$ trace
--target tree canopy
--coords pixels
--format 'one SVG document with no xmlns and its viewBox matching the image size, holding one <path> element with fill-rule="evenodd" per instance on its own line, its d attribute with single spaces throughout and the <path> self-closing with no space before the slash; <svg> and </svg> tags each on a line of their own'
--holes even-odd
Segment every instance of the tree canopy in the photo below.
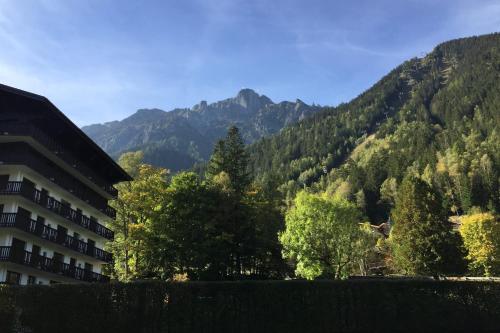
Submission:
<svg viewBox="0 0 500 333">
<path fill-rule="evenodd" d="M 286 213 L 286 229 L 280 235 L 280 241 L 283 246 L 283 253 L 285 257 L 296 261 L 296 274 L 310 280 L 317 277 L 334 278 L 344 278 L 348 276 L 351 267 L 355 261 L 361 259 L 362 253 L 358 247 L 359 241 L 362 237 L 362 231 L 360 227 L 361 215 L 356 206 L 346 200 L 308 193 L 304 191 L 298 193 L 294 202 L 294 206 Z"/>
<path fill-rule="evenodd" d="M 395 68 L 372 87 L 351 101 L 332 108 L 327 108 L 298 123 L 283 129 L 279 134 L 263 139 L 249 147 L 250 169 L 258 182 L 271 178 L 277 180 L 279 190 L 292 201 L 297 192 L 306 187 L 316 192 L 340 192 L 351 200 L 356 195 L 363 212 L 374 225 L 387 221 L 394 203 L 387 196 L 408 174 L 426 175 L 427 180 L 443 199 L 443 205 L 450 214 L 460 215 L 467 214 L 474 207 L 480 207 L 484 210 L 499 211 L 500 121 L 498 114 L 500 107 L 499 81 L 500 69 L 500 33 L 477 37 L 460 39 L 441 44 L 425 57 L 412 59 Z"/>
<path fill-rule="evenodd" d="M 465 269 L 463 246 L 459 235 L 453 231 L 447 215 L 441 204 L 441 197 L 431 189 L 429 185 L 419 178 L 412 176 L 408 176 L 403 181 L 397 198 L 395 207 L 392 213 L 392 218 L 394 225 L 391 231 L 390 239 L 393 250 L 394 261 L 397 268 L 408 274 L 435 275 L 444 274 L 463 273 Z"/>
<path fill-rule="evenodd" d="M 480 275 L 493 276 L 498 276 L 500 273 L 500 222 L 499 218 L 491 213 L 476 213 L 462 217 L 461 222 L 460 233 L 463 239 L 465 247 L 468 253 L 466 258 L 470 261 L 469 266 L 472 273 Z"/>
<path fill-rule="evenodd" d="M 245 150 L 245 146 L 243 140 L 237 127 L 233 126 L 229 128 L 229 129 L 225 140 L 219 140 L 216 144 L 211 158 L 208 164 L 206 176 L 208 180 L 211 180 L 218 175 L 223 172 L 229 176 L 231 186 L 236 194 L 242 194 L 247 188 L 251 181 L 248 169 L 248 156 Z"/>
</svg>

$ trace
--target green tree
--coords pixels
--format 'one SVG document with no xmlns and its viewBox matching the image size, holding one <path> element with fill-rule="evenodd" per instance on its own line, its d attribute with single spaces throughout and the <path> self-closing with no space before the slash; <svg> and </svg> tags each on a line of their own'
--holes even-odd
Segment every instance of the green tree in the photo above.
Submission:
<svg viewBox="0 0 500 333">
<path fill-rule="evenodd" d="M 246 152 L 244 143 L 238 128 L 236 126 L 232 126 L 228 131 L 226 138 L 223 140 L 218 141 L 214 148 L 214 151 L 207 167 L 207 179 L 211 180 L 214 177 L 224 171 L 229 177 L 235 193 L 241 194 L 246 190 L 250 183 L 250 178 L 248 170 L 248 157 Z"/>
<path fill-rule="evenodd" d="M 277 234 L 283 225 L 280 211 L 270 202 L 261 198 L 265 197 L 258 192 L 253 191 L 243 196 L 235 195 L 228 175 L 224 172 L 219 173 L 209 182 L 202 182 L 195 173 L 183 172 L 173 177 L 163 198 L 163 202 L 156 218 L 151 225 L 150 247 L 151 252 L 148 256 L 152 271 L 156 272 L 159 277 L 167 279 L 179 274 L 185 275 L 192 280 L 222 280 L 248 278 L 282 277 L 286 269 L 281 257 Z"/>
<path fill-rule="evenodd" d="M 363 236 L 360 228 L 361 216 L 356 206 L 345 200 L 312 194 L 302 191 L 297 194 L 293 206 L 286 214 L 286 227 L 284 232 L 280 233 L 279 239 L 282 244 L 284 257 L 296 261 L 296 274 L 312 280 L 317 277 L 324 277 L 340 279 L 348 276 L 351 266 L 360 256 L 356 243 Z"/>
<path fill-rule="evenodd" d="M 392 246 L 394 263 L 399 270 L 407 274 L 443 274 L 462 273 L 465 269 L 463 245 L 459 236 L 453 232 L 445 211 L 442 206 L 440 197 L 426 182 L 414 176 L 408 176 L 403 181 L 399 189 L 395 207 L 391 214 L 395 226 L 391 229 L 390 240 Z"/>
<path fill-rule="evenodd" d="M 444 207 L 458 215 L 466 214 L 474 205 L 493 212 L 500 211 L 499 179 L 498 174 L 500 159 L 500 128 L 498 83 L 500 54 L 500 34 L 491 35 L 458 40 L 442 44 L 422 59 L 413 59 L 402 64 L 369 89 L 351 101 L 323 111 L 285 128 L 275 135 L 252 144 L 248 149 L 250 156 L 250 168 L 258 180 L 269 174 L 279 175 L 277 187 L 289 198 L 308 185 L 316 192 L 328 190 L 332 194 L 339 187 L 338 179 L 348 181 L 351 189 L 338 193 L 353 195 L 363 189 L 365 196 L 365 212 L 373 224 L 386 219 L 394 204 L 389 196 L 382 197 L 382 187 L 390 192 L 393 184 L 399 184 L 408 173 L 420 174 L 442 197 Z M 392 183 L 382 184 L 388 178 Z"/>
<path fill-rule="evenodd" d="M 216 176 L 222 172 L 227 172 L 228 168 L 227 163 L 226 145 L 224 140 L 220 140 L 216 142 L 216 143 L 212 154 L 206 168 L 206 178 L 211 179 Z"/>
<path fill-rule="evenodd" d="M 478 213 L 470 215 L 463 216 L 461 220 L 461 226 L 459 230 L 464 242 L 464 244 L 468 252 L 467 259 L 470 259 L 469 266 L 471 273 L 488 276 L 500 275 L 500 222 L 497 216 L 490 213 Z"/>
<path fill-rule="evenodd" d="M 143 152 L 130 152 L 122 155 L 119 160 L 119 164 L 135 179 L 131 181 L 121 183 L 116 186 L 119 191 L 119 197 L 111 202 L 111 206 L 116 209 L 117 215 L 115 220 L 111 222 L 110 227 L 115 233 L 115 239 L 109 245 L 115 259 L 112 274 L 120 280 L 130 280 L 136 278 L 148 276 L 147 267 L 147 256 L 149 237 L 149 226 L 161 204 L 167 187 L 167 180 L 168 170 L 160 168 L 156 168 L 142 163 Z"/>
<path fill-rule="evenodd" d="M 395 178 L 387 178 L 382 184 L 380 188 L 380 196 L 381 200 L 385 202 L 392 207 L 393 206 L 394 206 L 396 195 L 397 197 L 397 182 Z"/>
<path fill-rule="evenodd" d="M 219 234 L 224 234 L 217 223 L 222 223 L 225 217 L 221 213 L 218 206 L 222 200 L 217 193 L 204 185 L 196 174 L 183 172 L 174 176 L 162 200 L 161 210 L 151 226 L 152 234 L 151 243 L 155 253 L 151 253 L 150 262 L 152 269 L 163 279 L 171 278 L 176 274 L 186 274 L 191 279 L 196 279 L 204 275 L 204 271 L 219 270 L 219 265 L 224 263 L 227 255 L 224 251 L 232 238 L 228 233 L 226 238 L 221 238 Z"/>
</svg>

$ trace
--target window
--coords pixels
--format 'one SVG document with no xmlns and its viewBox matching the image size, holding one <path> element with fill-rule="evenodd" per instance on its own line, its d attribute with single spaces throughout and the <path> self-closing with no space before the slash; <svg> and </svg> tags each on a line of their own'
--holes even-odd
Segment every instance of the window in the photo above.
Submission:
<svg viewBox="0 0 500 333">
<path fill-rule="evenodd" d="M 9 181 L 9 175 L 0 175 L 0 189 L 6 189 L 8 181 Z"/>
<path fill-rule="evenodd" d="M 67 201 L 63 199 L 61 199 L 61 212 L 64 216 L 69 217 L 70 217 L 71 204 Z"/>
<path fill-rule="evenodd" d="M 16 272 L 8 271 L 7 272 L 7 276 L 6 283 L 8 284 L 19 285 L 20 283 L 21 278 L 21 274 Z"/>
<path fill-rule="evenodd" d="M 36 284 L 36 277 L 34 276 L 30 276 L 32 275 L 28 276 L 28 285 L 31 285 Z"/>
<path fill-rule="evenodd" d="M 75 239 L 80 240 L 80 234 L 76 232 L 74 232 L 74 237 Z"/>
<path fill-rule="evenodd" d="M 61 253 L 55 252 L 54 252 L 52 257 L 53 261 L 56 261 L 61 263 L 64 262 L 64 257 Z"/>
</svg>

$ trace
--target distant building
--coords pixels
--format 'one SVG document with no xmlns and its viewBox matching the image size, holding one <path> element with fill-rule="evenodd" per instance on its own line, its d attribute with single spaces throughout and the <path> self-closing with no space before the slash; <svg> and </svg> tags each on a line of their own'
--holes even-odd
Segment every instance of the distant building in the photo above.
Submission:
<svg viewBox="0 0 500 333">
<path fill-rule="evenodd" d="M 392 226 L 392 222 L 390 218 L 388 218 L 387 222 L 382 223 L 379 225 L 370 225 L 372 231 L 376 233 L 384 238 L 388 238 L 389 237 Z"/>
<path fill-rule="evenodd" d="M 115 211 L 107 205 L 109 200 L 117 197 L 117 191 L 112 185 L 132 178 L 119 166 L 46 98 L 0 84 L 0 283 L 21 284 L 45 284 L 63 282 L 108 282 L 109 278 L 101 274 L 102 265 L 113 262 L 112 254 L 103 250 L 105 243 L 113 240 L 114 233 L 104 226 L 106 221 L 115 218 Z"/>
</svg>

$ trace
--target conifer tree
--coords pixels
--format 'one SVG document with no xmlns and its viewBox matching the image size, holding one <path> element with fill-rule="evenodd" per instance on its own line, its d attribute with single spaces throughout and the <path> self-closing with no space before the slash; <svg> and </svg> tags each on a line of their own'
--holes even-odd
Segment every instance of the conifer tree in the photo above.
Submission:
<svg viewBox="0 0 500 333">
<path fill-rule="evenodd" d="M 240 195 L 247 188 L 250 183 L 250 176 L 247 169 L 248 165 L 248 156 L 245 150 L 245 146 L 239 130 L 236 126 L 232 126 L 228 131 L 225 140 L 220 140 L 215 146 L 214 151 L 207 167 L 207 179 L 211 180 L 217 175 L 224 171 L 229 176 L 234 192 Z"/>
<path fill-rule="evenodd" d="M 458 234 L 453 232 L 450 224 L 447 220 L 447 215 L 441 204 L 441 198 L 429 185 L 419 178 L 412 176 L 408 176 L 403 181 L 396 200 L 396 206 L 392 213 L 392 218 L 394 222 L 394 226 L 391 232 L 390 239 L 392 245 L 394 262 L 398 269 L 407 274 L 430 274 L 434 275 L 463 273 L 465 266 L 463 245 Z"/>
<path fill-rule="evenodd" d="M 214 177 L 222 172 L 227 170 L 227 166 L 225 164 L 227 159 L 225 155 L 225 140 L 220 140 L 214 145 L 214 150 L 207 166 L 206 177 L 207 179 L 212 180 Z"/>
</svg>

